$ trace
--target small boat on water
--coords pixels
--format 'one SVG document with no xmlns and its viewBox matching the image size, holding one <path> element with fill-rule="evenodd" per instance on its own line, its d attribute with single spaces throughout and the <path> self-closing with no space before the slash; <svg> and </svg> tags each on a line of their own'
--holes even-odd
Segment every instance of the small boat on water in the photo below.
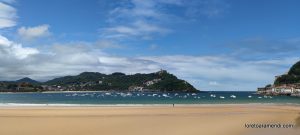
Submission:
<svg viewBox="0 0 300 135">
<path fill-rule="evenodd" d="M 236 96 L 234 95 L 229 96 L 232 98 L 236 98 Z"/>
<path fill-rule="evenodd" d="M 161 95 L 164 97 L 170 97 L 166 94 Z"/>
<path fill-rule="evenodd" d="M 212 94 L 209 96 L 215 98 L 217 96 L 214 94 Z"/>
</svg>

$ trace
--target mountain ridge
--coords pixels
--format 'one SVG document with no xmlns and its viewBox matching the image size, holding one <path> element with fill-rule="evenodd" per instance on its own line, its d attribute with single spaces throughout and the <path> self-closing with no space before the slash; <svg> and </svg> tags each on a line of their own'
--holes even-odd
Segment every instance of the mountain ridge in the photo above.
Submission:
<svg viewBox="0 0 300 135">
<path fill-rule="evenodd" d="M 165 70 L 161 70 L 153 73 L 139 73 L 127 75 L 121 72 L 117 72 L 110 74 L 105 74 L 97 72 L 83 72 L 77 75 L 69 76 L 65 76 L 59 77 L 49 80 L 45 82 L 39 82 L 34 80 L 27 77 L 18 80 L 10 84 L 5 88 L 14 89 L 19 89 L 21 83 L 27 83 L 32 84 L 31 88 L 32 86 L 37 91 L 105 91 L 109 90 L 128 91 L 166 91 L 173 92 L 171 91 L 182 92 L 195 92 L 199 91 L 186 81 L 179 79 L 174 75 L 169 73 Z M 2 86 L 0 83 L 0 91 L 5 87 L 5 83 L 2 82 Z M 22 87 L 25 89 L 27 87 Z"/>
</svg>

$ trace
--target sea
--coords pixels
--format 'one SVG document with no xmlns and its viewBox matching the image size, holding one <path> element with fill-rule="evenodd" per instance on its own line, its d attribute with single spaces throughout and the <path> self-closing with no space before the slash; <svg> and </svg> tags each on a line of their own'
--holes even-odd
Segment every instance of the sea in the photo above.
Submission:
<svg viewBox="0 0 300 135">
<path fill-rule="evenodd" d="M 300 105 L 300 97 L 280 96 L 266 96 L 258 95 L 252 91 L 244 92 L 222 91 L 205 91 L 207 92 L 191 93 L 157 93 L 151 92 L 147 93 L 135 92 L 65 92 L 33 93 L 0 93 L 0 106 L 52 106 L 50 105 L 57 106 L 87 106 L 110 105 L 167 105 L 188 104 L 192 105 L 203 104 L 279 104 L 286 105 L 284 104 Z"/>
</svg>

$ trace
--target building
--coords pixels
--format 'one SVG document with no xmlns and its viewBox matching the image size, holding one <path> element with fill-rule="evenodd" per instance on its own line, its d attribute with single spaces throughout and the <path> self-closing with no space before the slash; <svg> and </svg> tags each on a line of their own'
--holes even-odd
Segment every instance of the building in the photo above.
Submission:
<svg viewBox="0 0 300 135">
<path fill-rule="evenodd" d="M 257 92 L 258 94 L 267 95 L 297 95 L 297 93 L 300 93 L 300 83 L 294 83 L 292 84 L 273 85 L 270 85 L 265 87 L 259 88 L 257 88 Z M 276 79 L 282 76 L 282 75 L 278 76 L 275 76 L 275 80 Z M 285 75 L 288 73 L 284 74 Z"/>
<path fill-rule="evenodd" d="M 294 87 L 288 86 L 276 86 L 278 87 L 273 87 L 272 90 L 272 92 L 280 94 L 289 94 L 293 93 Z"/>
<path fill-rule="evenodd" d="M 149 86 L 154 84 L 162 80 L 160 79 L 154 79 L 149 81 L 148 81 L 144 83 L 146 86 Z"/>
<path fill-rule="evenodd" d="M 258 94 L 269 95 L 290 95 L 294 93 L 300 93 L 300 87 L 298 85 L 290 84 L 283 84 L 285 85 L 274 86 L 274 85 L 270 87 L 268 87 L 258 88 L 257 91 Z"/>
</svg>

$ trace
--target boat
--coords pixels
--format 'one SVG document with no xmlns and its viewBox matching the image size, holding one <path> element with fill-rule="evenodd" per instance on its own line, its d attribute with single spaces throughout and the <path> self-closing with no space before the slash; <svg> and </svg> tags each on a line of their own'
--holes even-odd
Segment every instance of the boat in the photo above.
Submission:
<svg viewBox="0 0 300 135">
<path fill-rule="evenodd" d="M 236 98 L 236 96 L 234 95 L 229 96 L 232 98 Z"/>
</svg>

